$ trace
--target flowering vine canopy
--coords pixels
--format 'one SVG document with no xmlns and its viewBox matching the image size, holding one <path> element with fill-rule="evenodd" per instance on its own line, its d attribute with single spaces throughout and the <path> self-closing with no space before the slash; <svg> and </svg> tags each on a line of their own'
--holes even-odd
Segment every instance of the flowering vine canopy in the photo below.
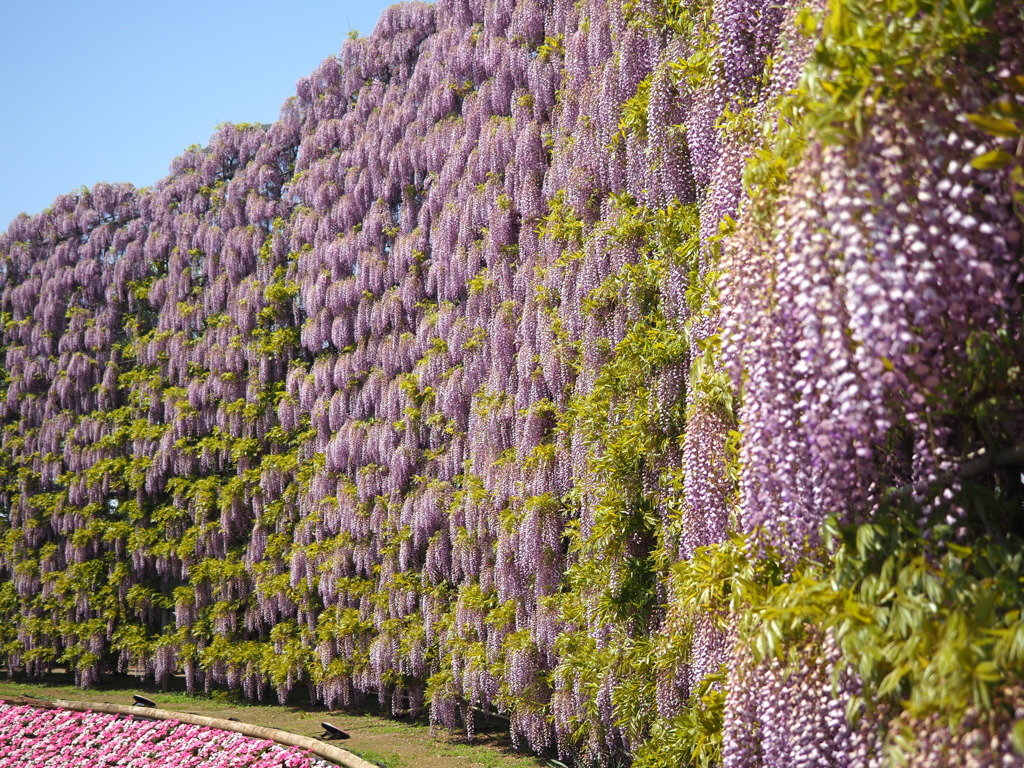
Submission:
<svg viewBox="0 0 1024 768">
<path fill-rule="evenodd" d="M 257 700 L 301 687 L 330 708 L 377 696 L 396 712 L 427 711 L 433 724 L 472 730 L 475 709 L 506 713 L 516 744 L 582 765 L 821 766 L 1013 764 L 1024 750 L 1024 549 L 1024 340 L 1022 334 L 1024 175 L 1024 23 L 1018 3 L 902 0 L 444 0 L 393 5 L 369 37 L 352 39 L 299 84 L 274 125 L 227 125 L 174 160 L 168 176 L 149 189 L 103 184 L 59 197 L 44 213 L 16 218 L 0 239 L 0 655 L 10 671 L 39 677 L 62 665 L 85 687 L 129 667 L 157 680 L 181 672 L 191 692 L 226 684 Z"/>
</svg>

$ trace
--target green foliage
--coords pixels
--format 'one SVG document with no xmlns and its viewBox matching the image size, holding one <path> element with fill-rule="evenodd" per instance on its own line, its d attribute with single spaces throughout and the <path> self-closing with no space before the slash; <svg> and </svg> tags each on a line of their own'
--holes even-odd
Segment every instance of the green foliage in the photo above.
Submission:
<svg viewBox="0 0 1024 768">
<path fill-rule="evenodd" d="M 650 623 L 665 585 L 672 580 L 669 551 L 677 548 L 678 519 L 663 520 L 661 508 L 675 509 L 680 491 L 676 473 L 652 469 L 679 450 L 686 417 L 686 393 L 682 390 L 675 401 L 658 401 L 652 394 L 660 375 L 692 357 L 690 324 L 681 327 L 666 317 L 664 287 L 670 268 L 688 273 L 696 311 L 693 322 L 714 311 L 714 288 L 700 262 L 698 206 L 673 203 L 660 210 L 647 209 L 625 194 L 614 198 L 614 213 L 589 231 L 589 236 L 602 237 L 637 254 L 588 297 L 584 310 L 602 320 L 628 308 L 632 319 L 621 341 L 608 349 L 588 395 L 571 398 L 560 427 L 588 446 L 593 483 L 585 492 L 595 505 L 586 533 L 574 525 L 568 531 L 572 562 L 567 575 L 567 590 L 559 596 L 559 609 L 569 629 L 556 642 L 559 663 L 553 677 L 555 691 L 581 688 L 587 710 L 569 725 L 574 740 L 581 744 L 601 742 L 605 730 L 597 706 L 601 686 L 611 679 L 616 723 L 634 743 L 653 745 L 636 756 L 648 765 L 679 764 L 680 755 L 689 754 L 702 765 L 714 759 L 723 693 L 709 689 L 691 703 L 685 724 L 667 723 L 655 716 L 657 681 L 676 672 L 688 658 L 692 622 L 699 610 L 680 616 L 662 633 L 650 636 Z M 698 377 L 699 387 L 713 389 L 705 380 L 716 379 L 711 373 Z M 709 367 L 718 347 L 707 345 Z M 598 643 L 594 632 L 606 637 Z"/>
<path fill-rule="evenodd" d="M 548 36 L 538 48 L 537 51 L 538 58 L 546 62 L 556 56 L 560 57 L 564 55 L 564 33 L 559 33 L 556 35 Z"/>
<path fill-rule="evenodd" d="M 830 0 L 828 11 L 823 20 L 817 20 L 808 12 L 801 17 L 805 28 L 810 34 L 821 24 L 822 34 L 815 52 L 816 68 L 809 69 L 805 82 L 812 111 L 808 127 L 819 132 L 861 133 L 866 111 L 878 104 L 893 100 L 900 90 L 924 78 L 941 79 L 948 77 L 946 57 L 984 40 L 987 33 L 982 24 L 996 6 L 992 1 L 937 3 L 911 0 Z"/>
<path fill-rule="evenodd" d="M 619 126 L 619 132 L 614 136 L 614 141 L 624 141 L 628 136 L 632 135 L 641 140 L 647 139 L 647 116 L 652 76 L 649 75 L 642 80 L 638 86 L 636 94 L 627 99 L 621 107 L 621 116 Z"/>
<path fill-rule="evenodd" d="M 975 158 L 971 163 L 976 169 L 994 171 L 1009 168 L 1008 182 L 1012 198 L 1018 217 L 1024 220 L 1024 108 L 1017 101 L 1007 100 L 1000 100 L 991 104 L 981 113 L 967 116 L 971 123 L 982 132 L 998 139 L 1009 139 L 1015 141 L 1016 145 L 1012 152 L 1002 148 L 993 149 Z M 1016 97 L 1024 96 L 1024 75 L 1012 75 L 1003 79 L 1003 85 Z"/>
<path fill-rule="evenodd" d="M 726 695 L 724 688 L 726 674 L 724 666 L 720 671 L 708 676 L 697 686 L 687 702 L 683 714 L 668 720 L 659 719 L 652 725 L 649 736 L 638 749 L 633 768 L 665 768 L 669 766 L 682 764 L 696 768 L 713 768 L 721 764 L 722 736 Z"/>
<path fill-rule="evenodd" d="M 844 528 L 828 527 L 829 559 L 823 564 L 809 563 L 797 569 L 787 582 L 774 589 L 758 611 L 754 646 L 760 654 L 780 656 L 809 627 L 833 632 L 844 657 L 864 683 L 864 694 L 870 706 L 886 705 L 905 709 L 916 718 L 938 713 L 954 727 L 969 710 L 991 711 L 994 688 L 1019 680 L 1024 672 L 1024 588 L 1024 558 L 1020 540 L 980 537 L 968 545 L 926 542 L 918 528 L 898 514 L 867 524 Z"/>
<path fill-rule="evenodd" d="M 541 237 L 573 243 L 581 243 L 584 226 L 583 221 L 579 219 L 576 213 L 566 201 L 564 191 L 559 190 L 548 203 L 549 213 L 540 219 L 537 230 Z"/>
</svg>

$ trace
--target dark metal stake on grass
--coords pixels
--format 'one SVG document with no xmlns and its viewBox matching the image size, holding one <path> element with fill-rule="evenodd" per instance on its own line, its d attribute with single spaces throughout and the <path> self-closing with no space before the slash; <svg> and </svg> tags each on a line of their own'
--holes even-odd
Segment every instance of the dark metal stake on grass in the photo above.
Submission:
<svg viewBox="0 0 1024 768">
<path fill-rule="evenodd" d="M 329 739 L 346 739 L 350 738 L 350 734 L 339 728 L 327 722 L 322 722 L 321 725 L 325 731 L 325 737 Z"/>
</svg>

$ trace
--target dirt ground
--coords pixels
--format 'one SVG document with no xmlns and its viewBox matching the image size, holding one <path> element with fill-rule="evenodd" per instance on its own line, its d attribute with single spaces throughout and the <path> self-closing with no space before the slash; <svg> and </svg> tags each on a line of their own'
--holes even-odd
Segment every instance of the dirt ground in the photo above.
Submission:
<svg viewBox="0 0 1024 768">
<path fill-rule="evenodd" d="M 300 692 L 295 692 L 286 705 L 271 704 L 255 705 L 243 701 L 231 691 L 214 691 L 210 696 L 185 694 L 183 680 L 177 680 L 169 692 L 140 684 L 137 678 L 116 675 L 98 688 L 83 690 L 73 686 L 70 675 L 55 672 L 46 682 L 27 681 L 22 678 L 0 679 L 0 696 L 32 696 L 45 699 L 61 699 L 129 705 L 133 703 L 132 694 L 142 694 L 154 701 L 159 708 L 213 717 L 230 718 L 257 725 L 273 727 L 312 738 L 323 736 L 321 724 L 325 720 L 350 733 L 351 739 L 331 742 L 385 768 L 539 768 L 559 765 L 546 758 L 515 752 L 506 733 L 507 724 L 495 719 L 488 723 L 482 716 L 477 719 L 477 736 L 471 741 L 462 734 L 441 733 L 434 737 L 425 719 L 395 719 L 382 716 L 375 699 L 359 712 L 331 712 L 304 703 Z"/>
</svg>

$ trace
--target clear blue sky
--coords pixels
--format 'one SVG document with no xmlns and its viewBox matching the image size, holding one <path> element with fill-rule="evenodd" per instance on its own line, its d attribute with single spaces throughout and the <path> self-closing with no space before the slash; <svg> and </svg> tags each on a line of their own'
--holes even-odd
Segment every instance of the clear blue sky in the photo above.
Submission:
<svg viewBox="0 0 1024 768">
<path fill-rule="evenodd" d="M 57 195 L 102 181 L 148 186 L 166 174 L 170 161 L 190 144 L 204 144 L 220 122 L 275 122 L 282 102 L 294 93 L 295 82 L 340 49 L 350 29 L 367 35 L 391 0 L 277 0 L 34 0 L 7 0 L 0 8 L 0 233 L 19 212 L 40 213 Z"/>
</svg>

